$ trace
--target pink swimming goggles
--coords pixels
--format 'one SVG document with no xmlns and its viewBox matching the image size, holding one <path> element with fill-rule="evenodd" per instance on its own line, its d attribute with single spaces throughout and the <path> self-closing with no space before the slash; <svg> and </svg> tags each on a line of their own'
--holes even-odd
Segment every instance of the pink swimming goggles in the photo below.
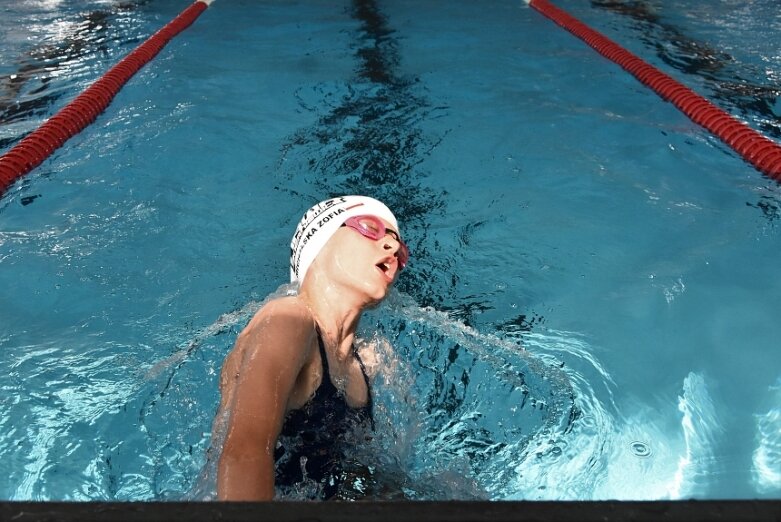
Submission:
<svg viewBox="0 0 781 522">
<path fill-rule="evenodd" d="M 398 233 L 391 229 L 387 228 L 380 218 L 372 215 L 361 215 L 348 218 L 343 225 L 355 230 L 365 237 L 377 241 L 383 238 L 386 234 L 390 234 L 392 238 L 398 242 L 400 246 L 396 254 L 400 268 L 403 269 L 406 265 L 409 259 L 409 250 L 407 246 L 401 239 Z"/>
</svg>

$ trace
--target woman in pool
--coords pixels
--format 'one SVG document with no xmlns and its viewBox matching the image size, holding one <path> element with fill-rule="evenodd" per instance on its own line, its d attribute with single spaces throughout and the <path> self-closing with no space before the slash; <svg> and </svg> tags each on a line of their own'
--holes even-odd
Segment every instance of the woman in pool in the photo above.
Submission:
<svg viewBox="0 0 781 522">
<path fill-rule="evenodd" d="M 346 476 L 339 447 L 347 431 L 366 423 L 373 425 L 368 352 L 360 355 L 355 346 L 355 334 L 362 312 L 383 300 L 410 255 L 399 234 L 397 221 L 389 209 L 379 201 L 364 196 L 346 196 L 323 201 L 308 210 L 299 224 L 291 243 L 291 280 L 300 284 L 298 295 L 278 298 L 264 305 L 241 333 L 225 361 L 221 375 L 221 410 L 227 417 L 227 427 L 217 475 L 218 498 L 225 500 L 273 500 L 276 485 L 284 488 L 300 482 L 305 478 L 320 484 L 322 498 L 334 497 Z"/>
</svg>

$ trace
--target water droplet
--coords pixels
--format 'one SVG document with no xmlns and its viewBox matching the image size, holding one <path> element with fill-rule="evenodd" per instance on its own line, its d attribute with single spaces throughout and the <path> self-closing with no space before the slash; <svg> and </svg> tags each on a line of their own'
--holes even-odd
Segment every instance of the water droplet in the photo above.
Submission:
<svg viewBox="0 0 781 522">
<path fill-rule="evenodd" d="M 643 458 L 648 457 L 652 454 L 651 448 L 646 442 L 640 441 L 632 441 L 630 444 L 630 448 L 632 452 L 635 456 Z"/>
</svg>

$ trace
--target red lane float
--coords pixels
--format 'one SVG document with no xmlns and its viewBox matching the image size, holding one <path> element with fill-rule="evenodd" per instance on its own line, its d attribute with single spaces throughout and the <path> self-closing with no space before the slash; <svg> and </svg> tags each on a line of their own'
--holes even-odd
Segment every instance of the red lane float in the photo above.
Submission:
<svg viewBox="0 0 781 522">
<path fill-rule="evenodd" d="M 104 111 L 119 91 L 135 73 L 156 56 L 170 40 L 192 24 L 213 0 L 198 0 L 134 50 L 50 119 L 24 138 L 0 158 L 0 196 L 13 183 L 36 167 L 67 141 L 95 120 L 100 113 Z"/>
<path fill-rule="evenodd" d="M 664 99 L 671 102 L 693 121 L 705 128 L 718 137 L 758 170 L 781 183 L 781 146 L 730 115 L 693 91 L 631 53 L 546 0 L 526 0 L 529 5 L 585 42 L 601 54 L 626 70 Z"/>
</svg>

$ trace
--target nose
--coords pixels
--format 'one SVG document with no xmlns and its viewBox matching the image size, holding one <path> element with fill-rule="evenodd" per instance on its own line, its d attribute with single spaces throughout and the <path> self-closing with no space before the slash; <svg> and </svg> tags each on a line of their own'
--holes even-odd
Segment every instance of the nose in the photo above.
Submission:
<svg viewBox="0 0 781 522">
<path fill-rule="evenodd" d="M 396 259 L 399 271 L 405 268 L 409 254 L 402 242 L 394 236 L 388 233 L 381 242 L 383 250 L 387 252 L 389 251 Z"/>
<path fill-rule="evenodd" d="M 400 242 L 394 238 L 391 234 L 386 234 L 382 241 L 382 246 L 384 250 L 391 250 L 394 255 L 399 251 L 400 247 Z"/>
<path fill-rule="evenodd" d="M 383 238 L 381 242 L 383 250 L 386 252 L 390 252 L 395 257 L 398 259 L 399 253 L 401 249 L 401 243 L 393 234 L 387 233 Z"/>
</svg>

